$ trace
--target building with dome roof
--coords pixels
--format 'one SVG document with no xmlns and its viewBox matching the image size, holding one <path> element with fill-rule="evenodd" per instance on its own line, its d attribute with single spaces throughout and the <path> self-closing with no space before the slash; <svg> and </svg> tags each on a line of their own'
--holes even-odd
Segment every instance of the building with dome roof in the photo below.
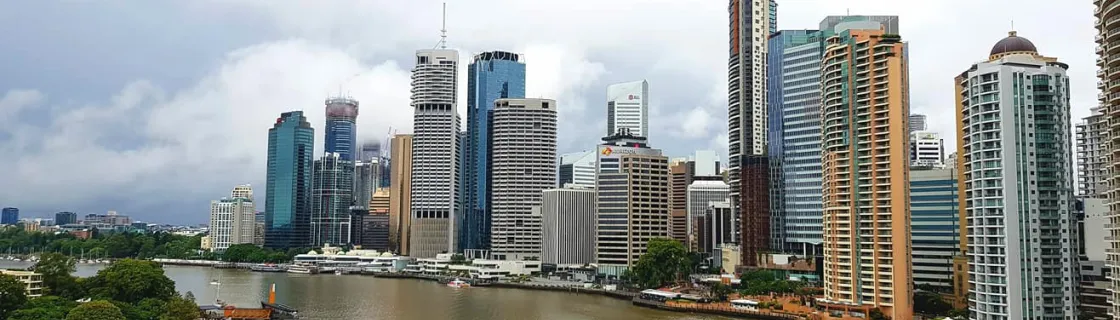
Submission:
<svg viewBox="0 0 1120 320">
<path fill-rule="evenodd" d="M 987 60 L 974 64 L 956 78 L 956 105 L 959 165 L 958 184 L 964 197 L 959 213 L 960 225 L 967 226 L 960 243 L 962 254 L 968 257 L 968 279 L 954 279 L 956 296 L 968 298 L 971 319 L 1073 319 L 1078 317 L 1074 307 L 1077 303 L 1077 227 L 1073 217 L 1074 201 L 1071 148 L 1072 144 L 1068 66 L 1055 58 L 1043 56 L 1032 42 L 1013 31 L 993 46 Z"/>
</svg>

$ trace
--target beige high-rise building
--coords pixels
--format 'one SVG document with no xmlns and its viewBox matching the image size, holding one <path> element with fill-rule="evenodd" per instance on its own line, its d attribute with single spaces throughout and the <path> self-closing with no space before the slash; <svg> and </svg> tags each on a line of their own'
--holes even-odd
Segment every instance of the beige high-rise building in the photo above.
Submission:
<svg viewBox="0 0 1120 320">
<path fill-rule="evenodd" d="M 603 139 L 605 144 L 598 146 L 597 177 L 597 259 L 600 273 L 617 276 L 634 265 L 646 251 L 648 242 L 653 238 L 669 238 L 670 210 L 669 201 L 670 195 L 669 184 L 670 176 L 668 158 L 661 154 L 661 150 L 647 147 L 645 138 L 630 135 L 624 128 L 620 133 Z"/>
<path fill-rule="evenodd" d="M 821 70 L 822 94 L 823 240 L 825 301 L 817 304 L 827 309 L 869 312 L 875 307 L 894 320 L 913 320 L 908 173 L 909 169 L 908 80 L 905 45 L 897 34 L 885 34 L 878 22 L 851 22 L 838 25 L 835 32 L 828 32 Z"/>
<path fill-rule="evenodd" d="M 1110 270 L 1111 295 L 1108 313 L 1114 318 L 1120 317 L 1120 157 L 1115 156 L 1120 150 L 1120 141 L 1112 140 L 1120 137 L 1120 32 L 1113 31 L 1120 26 L 1120 0 L 1094 0 L 1094 16 L 1095 26 L 1098 33 L 1095 37 L 1097 44 L 1095 50 L 1098 55 L 1096 74 L 1098 78 L 1098 108 L 1104 116 L 1101 121 L 1108 124 L 1103 133 L 1105 146 L 1102 180 L 1107 187 L 1105 198 L 1108 206 L 1108 224 L 1105 225 L 1107 238 L 1103 239 L 1086 239 L 1087 243 L 1103 243 L 1107 249 L 1106 267 Z"/>
<path fill-rule="evenodd" d="M 390 232 L 390 247 L 402 255 L 408 255 L 410 251 L 409 241 L 411 224 L 411 182 L 412 160 L 412 135 L 406 134 L 400 134 L 393 137 L 391 141 L 391 159 L 389 198 Z"/>
<path fill-rule="evenodd" d="M 391 210 L 390 211 L 391 206 L 390 193 L 388 188 L 379 188 L 374 191 L 370 200 L 369 205 L 369 214 L 388 214 Z"/>
</svg>

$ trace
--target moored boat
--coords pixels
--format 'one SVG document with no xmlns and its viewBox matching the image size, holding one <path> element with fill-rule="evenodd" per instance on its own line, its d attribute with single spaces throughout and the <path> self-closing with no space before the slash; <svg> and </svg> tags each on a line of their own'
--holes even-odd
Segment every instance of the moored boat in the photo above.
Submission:
<svg viewBox="0 0 1120 320">
<path fill-rule="evenodd" d="M 454 280 L 448 283 L 447 282 L 447 286 L 455 288 L 465 288 L 470 287 L 470 284 L 458 278 L 455 278 Z"/>
<path fill-rule="evenodd" d="M 275 264 L 257 264 L 250 266 L 250 271 L 263 272 L 284 272 L 287 270 L 283 267 Z"/>
<path fill-rule="evenodd" d="M 288 273 L 305 274 L 316 274 L 321 271 L 318 267 L 307 265 L 292 265 L 287 270 Z"/>
</svg>

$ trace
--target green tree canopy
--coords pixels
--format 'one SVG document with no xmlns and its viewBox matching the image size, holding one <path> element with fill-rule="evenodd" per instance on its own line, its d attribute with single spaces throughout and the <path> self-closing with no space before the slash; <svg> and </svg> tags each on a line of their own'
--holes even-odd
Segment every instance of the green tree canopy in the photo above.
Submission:
<svg viewBox="0 0 1120 320">
<path fill-rule="evenodd" d="M 78 305 L 78 303 L 62 297 L 54 296 L 42 296 L 42 297 L 31 299 L 20 309 L 12 313 L 8 320 L 31 320 L 54 319 L 64 319 L 69 311 L 73 308 Z"/>
<path fill-rule="evenodd" d="M 221 255 L 222 261 L 239 262 L 248 262 L 263 263 L 267 262 L 276 263 L 281 263 L 291 261 L 294 256 L 281 251 L 275 251 L 270 249 L 262 248 L 252 244 L 236 244 L 227 248 Z M 304 253 L 305 251 L 298 253 Z"/>
<path fill-rule="evenodd" d="M 76 270 L 75 263 L 75 259 L 71 258 L 59 253 L 45 253 L 40 256 L 40 260 L 33 266 L 33 270 L 38 273 L 42 274 L 43 284 L 48 294 L 60 296 L 72 299 L 81 299 L 84 293 L 73 274 Z"/>
<path fill-rule="evenodd" d="M 118 307 L 107 301 L 102 300 L 98 300 L 82 304 L 70 311 L 65 320 L 127 320 Z"/>
<path fill-rule="evenodd" d="M 173 281 L 166 276 L 161 266 L 154 262 L 129 259 L 125 259 L 114 262 L 106 268 L 101 270 L 94 276 L 84 281 L 89 295 L 94 298 L 118 301 L 133 304 L 147 298 L 159 299 L 165 301 L 176 295 Z"/>
<path fill-rule="evenodd" d="M 193 300 L 186 297 L 175 296 L 166 305 L 165 311 L 163 313 L 159 318 L 161 320 L 195 320 L 199 318 L 201 314 L 198 305 Z"/>
<path fill-rule="evenodd" d="M 943 300 L 939 294 L 927 291 L 918 291 L 914 293 L 914 312 L 926 315 L 937 316 L 948 316 L 953 309 L 951 304 Z"/>
<path fill-rule="evenodd" d="M 692 270 L 692 259 L 683 245 L 675 240 L 660 238 L 649 240 L 646 253 L 641 256 L 633 268 L 633 283 L 642 288 L 657 288 L 671 283 L 675 281 L 682 281 L 688 278 Z"/>
<path fill-rule="evenodd" d="M 25 305 L 28 300 L 26 293 L 26 285 L 12 276 L 6 275 L 0 275 L 0 319 L 7 319 L 12 313 Z"/>
</svg>

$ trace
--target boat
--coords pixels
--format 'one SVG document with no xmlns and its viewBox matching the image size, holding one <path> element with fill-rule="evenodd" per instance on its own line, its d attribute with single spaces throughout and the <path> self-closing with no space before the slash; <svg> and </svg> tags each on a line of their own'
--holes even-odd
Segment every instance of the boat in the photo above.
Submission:
<svg viewBox="0 0 1120 320">
<path fill-rule="evenodd" d="M 314 266 L 306 265 L 291 265 L 287 270 L 288 273 L 303 274 L 315 274 L 320 272 L 319 268 Z"/>
<path fill-rule="evenodd" d="M 283 272 L 287 270 L 279 265 L 272 264 L 258 264 L 250 266 L 250 271 L 261 272 Z"/>
<path fill-rule="evenodd" d="M 221 285 L 221 282 L 217 280 L 213 280 L 208 284 L 213 285 Z"/>
<path fill-rule="evenodd" d="M 458 278 L 455 278 L 454 280 L 448 283 L 447 284 L 448 287 L 459 288 L 465 288 L 470 287 L 470 284 Z"/>
<path fill-rule="evenodd" d="M 334 272 L 335 275 L 341 275 L 343 274 L 343 270 L 339 269 L 336 269 Z"/>
</svg>

